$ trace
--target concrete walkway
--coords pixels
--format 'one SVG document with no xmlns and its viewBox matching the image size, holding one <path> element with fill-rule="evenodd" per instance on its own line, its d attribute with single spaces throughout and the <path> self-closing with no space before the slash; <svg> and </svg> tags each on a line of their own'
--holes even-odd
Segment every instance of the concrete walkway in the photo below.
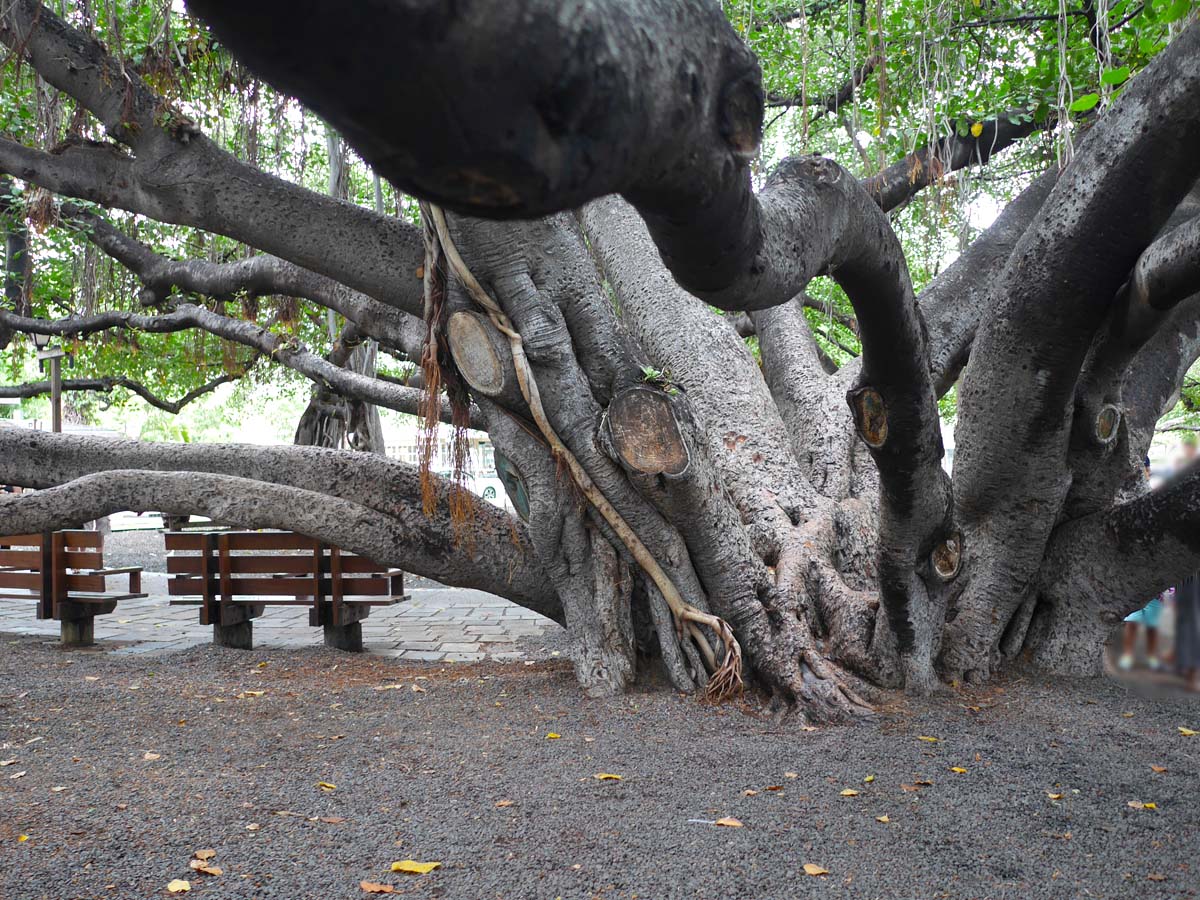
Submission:
<svg viewBox="0 0 1200 900">
<path fill-rule="evenodd" d="M 537 638 L 549 631 L 562 631 L 556 623 L 496 596 L 479 591 L 440 587 L 408 587 L 409 601 L 374 609 L 362 623 L 365 651 L 376 655 L 426 661 L 519 660 L 526 654 L 516 645 L 521 638 Z M 169 606 L 166 594 L 166 576 L 147 573 L 143 578 L 143 588 L 150 597 L 122 602 L 114 613 L 95 618 L 96 647 L 119 654 L 157 654 L 211 642 L 212 628 L 198 624 L 198 609 L 193 606 Z M 254 621 L 254 646 L 263 649 L 289 649 L 321 645 L 322 629 L 309 627 L 307 607 L 267 607 L 265 614 Z M 0 600 L 0 633 L 58 637 L 59 623 L 37 620 L 33 600 Z"/>
</svg>

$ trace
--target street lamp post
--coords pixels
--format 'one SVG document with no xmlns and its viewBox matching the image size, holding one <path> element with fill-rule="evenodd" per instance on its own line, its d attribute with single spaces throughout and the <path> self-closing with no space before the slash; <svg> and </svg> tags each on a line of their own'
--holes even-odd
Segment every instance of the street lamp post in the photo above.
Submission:
<svg viewBox="0 0 1200 900">
<path fill-rule="evenodd" d="M 61 360 L 67 353 L 61 347 L 49 348 L 50 335 L 34 333 L 32 338 L 37 350 L 37 358 L 43 364 L 48 360 L 50 364 L 51 397 L 52 419 L 52 432 L 57 433 L 62 432 L 62 383 Z"/>
</svg>

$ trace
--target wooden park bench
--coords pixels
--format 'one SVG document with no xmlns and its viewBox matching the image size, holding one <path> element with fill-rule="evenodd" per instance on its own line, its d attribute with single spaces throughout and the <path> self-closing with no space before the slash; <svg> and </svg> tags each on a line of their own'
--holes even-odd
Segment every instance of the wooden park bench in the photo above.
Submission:
<svg viewBox="0 0 1200 900">
<path fill-rule="evenodd" d="M 103 535 L 97 531 L 67 530 L 41 534 L 0 536 L 0 599 L 36 599 L 38 619 L 57 619 L 60 623 L 61 640 L 64 645 L 85 646 L 94 644 L 94 616 L 113 612 L 119 601 L 145 597 L 141 590 L 141 567 L 105 568 L 103 561 Z M 107 591 L 106 579 L 120 575 L 128 576 L 128 591 L 123 593 Z"/>
<path fill-rule="evenodd" d="M 362 651 L 362 621 L 374 606 L 391 605 L 404 599 L 403 572 L 385 568 L 363 557 L 292 532 L 166 532 L 168 592 L 174 598 L 172 604 L 198 604 L 200 624 L 213 625 L 214 644 L 251 650 L 253 641 L 253 619 L 261 615 L 267 605 L 308 606 L 310 626 L 323 626 L 325 645 L 344 650 Z"/>
</svg>

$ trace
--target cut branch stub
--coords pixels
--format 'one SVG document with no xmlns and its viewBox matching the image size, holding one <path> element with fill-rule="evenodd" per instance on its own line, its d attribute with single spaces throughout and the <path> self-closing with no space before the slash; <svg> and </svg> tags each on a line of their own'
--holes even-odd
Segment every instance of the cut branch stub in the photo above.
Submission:
<svg viewBox="0 0 1200 900">
<path fill-rule="evenodd" d="M 962 553 L 962 539 L 960 534 L 955 533 L 948 536 L 935 547 L 931 555 L 931 561 L 933 568 L 939 577 L 945 581 L 950 581 L 958 574 Z"/>
<path fill-rule="evenodd" d="M 1103 445 L 1108 445 L 1116 438 L 1121 417 L 1121 411 L 1118 406 L 1111 404 L 1105 404 L 1096 415 L 1094 433 L 1098 442 Z"/>
<path fill-rule="evenodd" d="M 605 414 L 603 431 L 617 460 L 628 469 L 642 474 L 678 477 L 686 473 L 691 463 L 691 454 L 674 412 L 671 398 L 666 392 L 645 386 L 634 386 L 616 393 Z"/>
<path fill-rule="evenodd" d="M 522 410 L 525 406 L 515 371 L 508 339 L 493 326 L 485 315 L 472 311 L 458 311 L 451 315 L 447 323 L 447 336 L 454 363 L 465 380 L 471 388 L 511 409 Z"/>
<path fill-rule="evenodd" d="M 888 436 L 888 420 L 886 404 L 881 394 L 872 387 L 863 387 L 848 392 L 847 399 L 851 409 L 857 432 L 864 442 L 873 449 L 878 449 L 886 443 Z"/>
<path fill-rule="evenodd" d="M 517 466 L 503 454 L 497 450 L 493 452 L 497 475 L 504 487 L 509 498 L 522 521 L 528 521 L 530 512 L 530 501 L 527 484 L 524 477 Z"/>
</svg>

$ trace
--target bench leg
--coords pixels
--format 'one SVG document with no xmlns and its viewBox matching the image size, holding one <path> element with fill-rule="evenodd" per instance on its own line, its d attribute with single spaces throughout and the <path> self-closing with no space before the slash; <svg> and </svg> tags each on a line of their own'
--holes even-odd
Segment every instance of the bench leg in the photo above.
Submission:
<svg viewBox="0 0 1200 900">
<path fill-rule="evenodd" d="M 362 624 L 358 621 L 346 625 L 338 626 L 326 623 L 323 628 L 325 646 L 340 650 L 351 652 L 363 652 Z"/>
<path fill-rule="evenodd" d="M 60 641 L 63 646 L 78 647 L 94 646 L 94 625 L 95 617 L 91 615 L 81 615 L 68 618 L 60 618 Z"/>
<path fill-rule="evenodd" d="M 251 618 L 244 621 L 228 625 L 214 624 L 213 629 L 213 642 L 215 646 L 245 650 L 253 650 L 253 622 Z"/>
</svg>

